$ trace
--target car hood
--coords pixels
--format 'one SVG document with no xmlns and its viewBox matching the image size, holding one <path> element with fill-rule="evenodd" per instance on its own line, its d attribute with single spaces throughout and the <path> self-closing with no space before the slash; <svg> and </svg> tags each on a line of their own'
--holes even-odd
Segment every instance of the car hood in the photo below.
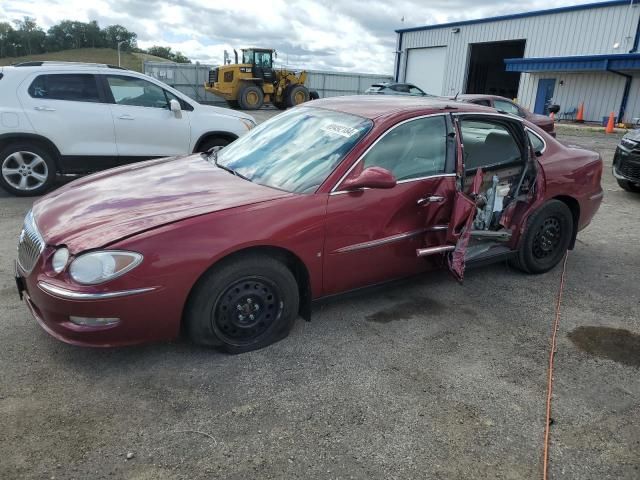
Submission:
<svg viewBox="0 0 640 480">
<path fill-rule="evenodd" d="M 148 161 L 117 168 L 100 173 L 72 182 L 37 201 L 33 208 L 36 223 L 47 245 L 65 245 L 74 253 L 91 248 L 99 248 L 134 234 L 191 217 L 294 195 L 292 194 L 249 182 L 213 165 L 201 154 Z"/>
</svg>

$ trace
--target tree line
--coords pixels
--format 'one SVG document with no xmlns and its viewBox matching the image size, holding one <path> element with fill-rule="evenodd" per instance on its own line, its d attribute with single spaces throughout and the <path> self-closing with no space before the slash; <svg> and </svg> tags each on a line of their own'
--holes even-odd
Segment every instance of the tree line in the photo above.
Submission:
<svg viewBox="0 0 640 480">
<path fill-rule="evenodd" d="M 110 25 L 105 28 L 101 28 L 96 21 L 84 22 L 64 20 L 49 28 L 46 32 L 30 17 L 25 17 L 21 20 L 16 20 L 11 23 L 7 22 L 0 22 L 0 58 L 17 57 L 82 48 L 111 48 L 116 49 L 119 43 L 122 51 L 146 53 L 167 59 L 179 63 L 191 63 L 190 59 L 180 52 L 174 52 L 170 47 L 154 46 L 146 50 L 137 47 L 137 34 L 130 31 L 121 25 Z"/>
</svg>

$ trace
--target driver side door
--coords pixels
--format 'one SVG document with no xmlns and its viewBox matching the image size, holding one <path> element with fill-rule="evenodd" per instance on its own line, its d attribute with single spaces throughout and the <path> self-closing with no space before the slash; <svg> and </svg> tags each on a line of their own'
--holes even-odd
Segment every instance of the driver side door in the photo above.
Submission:
<svg viewBox="0 0 640 480">
<path fill-rule="evenodd" d="M 428 269 L 436 257 L 418 258 L 417 249 L 444 244 L 456 189 L 456 176 L 455 169 L 456 145 L 450 115 L 438 114 L 411 119 L 395 125 L 380 136 L 353 165 L 349 171 L 333 190 L 328 198 L 326 232 L 324 254 L 324 294 L 329 295 L 420 273 Z M 366 168 L 375 166 L 389 170 L 397 179 L 396 187 L 388 189 L 362 189 L 351 191 L 341 188 L 345 179 L 354 177 Z"/>
</svg>

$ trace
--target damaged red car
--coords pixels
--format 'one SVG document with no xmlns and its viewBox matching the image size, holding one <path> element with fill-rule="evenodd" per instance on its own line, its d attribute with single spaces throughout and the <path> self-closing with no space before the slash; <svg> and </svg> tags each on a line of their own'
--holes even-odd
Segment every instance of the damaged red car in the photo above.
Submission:
<svg viewBox="0 0 640 480">
<path fill-rule="evenodd" d="M 576 234 L 590 223 L 601 202 L 602 161 L 597 153 L 564 146 L 530 122 L 488 108 L 444 99 L 368 96 L 318 100 L 277 115 L 227 147 L 202 154 L 155 160 L 114 169 L 72 182 L 36 202 L 26 218 L 19 242 L 15 282 L 34 318 L 54 337 L 72 344 L 104 347 L 173 339 L 183 331 L 192 341 L 236 353 L 259 348 L 285 337 L 297 316 L 308 317 L 312 300 L 440 268 L 448 268 L 461 280 L 466 267 L 507 259 L 519 269 L 534 274 L 551 270 L 575 244 Z"/>
</svg>

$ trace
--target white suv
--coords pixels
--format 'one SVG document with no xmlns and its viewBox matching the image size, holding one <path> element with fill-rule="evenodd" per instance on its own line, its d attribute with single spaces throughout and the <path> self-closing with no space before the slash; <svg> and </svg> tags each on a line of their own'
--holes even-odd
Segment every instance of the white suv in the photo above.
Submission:
<svg viewBox="0 0 640 480">
<path fill-rule="evenodd" d="M 54 62 L 30 62 L 8 67 L 0 67 L 0 185 L 9 192 L 21 196 L 38 195 L 50 188 L 57 175 L 75 176 L 145 159 L 205 151 L 214 146 L 226 145 L 255 126 L 255 120 L 250 115 L 224 108 L 202 105 L 154 78 L 135 72 L 107 65 Z"/>
</svg>

